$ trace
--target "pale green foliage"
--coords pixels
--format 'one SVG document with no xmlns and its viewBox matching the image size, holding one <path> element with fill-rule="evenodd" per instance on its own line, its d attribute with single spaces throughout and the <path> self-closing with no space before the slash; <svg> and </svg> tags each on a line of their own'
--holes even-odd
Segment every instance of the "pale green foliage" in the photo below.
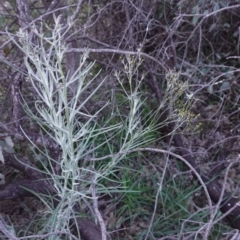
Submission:
<svg viewBox="0 0 240 240">
<path fill-rule="evenodd" d="M 18 42 L 14 40 L 16 44 L 24 53 L 24 62 L 28 72 L 27 76 L 37 96 L 35 104 L 36 114 L 25 104 L 25 108 L 27 112 L 46 133 L 57 143 L 61 150 L 61 155 L 56 167 L 60 169 L 60 176 L 54 174 L 55 170 L 52 163 L 52 159 L 47 155 L 49 168 L 45 168 L 46 172 L 54 182 L 54 187 L 62 200 L 59 208 L 50 210 L 51 214 L 49 221 L 50 229 L 43 228 L 43 232 L 48 231 L 55 231 L 68 229 L 69 223 L 69 219 L 73 217 L 72 206 L 78 202 L 91 202 L 87 205 L 90 206 L 92 201 L 92 190 L 91 185 L 94 178 L 96 193 L 100 191 L 108 192 L 107 186 L 97 185 L 102 178 L 106 178 L 122 159 L 126 156 L 127 152 L 137 147 L 145 145 L 153 139 L 146 136 L 153 131 L 154 125 L 144 126 L 142 122 L 141 111 L 142 102 L 139 90 L 141 82 L 134 84 L 134 76 L 140 63 L 136 66 L 129 55 L 125 64 L 125 73 L 115 73 L 126 98 L 128 105 L 128 114 L 121 117 L 121 121 L 116 121 L 108 126 L 102 126 L 97 120 L 99 115 L 107 107 L 108 103 L 104 106 L 93 113 L 86 114 L 82 110 L 88 101 L 95 95 L 100 94 L 98 91 L 104 83 L 105 79 L 100 82 L 97 87 L 91 87 L 98 75 L 89 80 L 89 73 L 94 64 L 87 62 L 88 54 L 87 50 L 81 57 L 79 67 L 73 76 L 69 79 L 68 74 L 64 68 L 64 58 L 67 48 L 62 38 L 69 28 L 62 28 L 59 17 L 57 17 L 54 29 L 51 30 L 51 36 L 44 34 L 33 25 L 32 27 L 36 43 L 32 43 L 31 38 L 32 35 L 21 29 L 18 33 Z M 106 143 L 111 145 L 111 138 L 121 136 L 121 141 L 119 141 L 118 152 L 114 152 L 112 158 L 108 163 L 99 164 L 91 163 L 88 159 L 97 155 L 101 151 L 101 147 Z M 83 100 L 83 95 L 87 89 L 91 89 L 90 95 L 85 94 Z M 128 78 L 128 84 L 127 89 L 122 82 Z M 97 141 L 100 137 L 107 140 L 100 143 Z M 115 111 L 120 111 L 117 105 Z"/>
</svg>

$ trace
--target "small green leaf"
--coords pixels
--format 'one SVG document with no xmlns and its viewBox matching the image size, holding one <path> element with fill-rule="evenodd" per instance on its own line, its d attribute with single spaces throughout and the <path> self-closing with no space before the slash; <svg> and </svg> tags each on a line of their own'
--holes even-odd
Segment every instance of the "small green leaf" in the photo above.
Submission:
<svg viewBox="0 0 240 240">
<path fill-rule="evenodd" d="M 5 176 L 4 175 L 0 173 L 0 185 L 5 184 L 6 180 L 5 182 Z"/>
<path fill-rule="evenodd" d="M 0 140 L 0 144 L 1 150 L 3 150 L 9 153 L 15 153 L 15 151 L 13 147 L 9 146 L 6 142 L 7 141 Z"/>
<path fill-rule="evenodd" d="M 239 33 L 239 31 L 237 30 L 233 33 L 233 37 L 238 37 Z"/>
<path fill-rule="evenodd" d="M 223 27 L 224 26 L 226 28 L 230 28 L 232 26 L 228 23 L 224 23 Z"/>
<path fill-rule="evenodd" d="M 6 142 L 8 146 L 13 148 L 14 146 L 14 144 L 10 136 L 9 136 L 5 138 L 5 142 Z"/>
<path fill-rule="evenodd" d="M 221 55 L 217 53 L 215 54 L 218 59 L 221 60 Z"/>
<path fill-rule="evenodd" d="M 225 0 L 224 0 L 220 1 L 221 8 L 222 7 L 227 7 L 228 6 L 228 2 Z"/>
<path fill-rule="evenodd" d="M 216 2 L 213 9 L 215 11 L 219 10 L 219 3 Z"/>
<path fill-rule="evenodd" d="M 194 16 L 192 20 L 192 24 L 195 26 L 200 16 Z"/>
<path fill-rule="evenodd" d="M 230 83 L 228 82 L 223 82 L 220 88 L 221 92 L 222 91 L 226 90 L 230 88 Z"/>
<path fill-rule="evenodd" d="M 210 70 L 211 69 L 207 67 L 203 67 L 201 71 L 201 72 L 203 75 L 204 77 Z"/>
<path fill-rule="evenodd" d="M 4 23 L 4 19 L 2 15 L 0 15 L 0 27 L 2 27 Z"/>
<path fill-rule="evenodd" d="M 210 85 L 207 89 L 207 91 L 211 94 L 213 94 L 214 90 L 213 89 L 213 85 Z"/>
<path fill-rule="evenodd" d="M 209 10 L 205 10 L 203 14 L 206 15 L 208 15 L 209 14 Z"/>
<path fill-rule="evenodd" d="M 216 29 L 216 25 L 217 27 L 216 23 L 213 23 L 210 28 L 209 31 L 210 32 L 211 32 Z"/>
<path fill-rule="evenodd" d="M 7 145 L 5 141 L 1 140 L 0 141 L 0 147 L 3 148 Z"/>
<path fill-rule="evenodd" d="M 5 163 L 3 154 L 2 153 L 2 148 L 0 148 L 0 161 L 4 164 Z"/>
<path fill-rule="evenodd" d="M 225 75 L 225 76 L 227 79 L 231 79 L 233 76 L 233 72 L 227 72 Z"/>
<path fill-rule="evenodd" d="M 3 149 L 7 152 L 10 153 L 15 153 L 15 152 L 14 148 L 10 147 L 11 146 L 7 146 Z"/>
</svg>

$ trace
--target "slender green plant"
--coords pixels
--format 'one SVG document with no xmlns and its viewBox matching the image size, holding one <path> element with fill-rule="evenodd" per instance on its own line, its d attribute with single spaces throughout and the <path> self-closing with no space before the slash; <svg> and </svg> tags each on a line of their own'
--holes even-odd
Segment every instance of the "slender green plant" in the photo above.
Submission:
<svg viewBox="0 0 240 240">
<path fill-rule="evenodd" d="M 119 162 L 125 158 L 127 153 L 133 149 L 147 144 L 153 140 L 151 133 L 155 128 L 155 122 L 149 117 L 142 117 L 142 108 L 143 100 L 140 93 L 141 81 L 136 83 L 134 77 L 141 62 L 129 56 L 123 61 L 125 73 L 116 72 L 115 76 L 123 91 L 128 107 L 124 114 L 120 114 L 121 108 L 114 107 L 112 115 L 120 115 L 120 121 L 113 121 L 107 126 L 98 122 L 99 114 L 104 114 L 104 110 L 108 107 L 108 102 L 93 113 L 87 113 L 82 110 L 90 100 L 99 93 L 100 88 L 104 85 L 105 79 L 99 81 L 100 75 L 96 74 L 92 79 L 88 78 L 95 62 L 88 62 L 88 50 L 80 57 L 80 64 L 74 75 L 69 78 L 64 62 L 64 58 L 67 48 L 64 42 L 64 37 L 71 26 L 63 27 L 60 22 L 60 18 L 56 18 L 54 27 L 49 36 L 43 33 L 43 26 L 39 28 L 32 24 L 32 33 L 20 29 L 16 37 L 9 35 L 24 54 L 24 63 L 27 70 L 27 78 L 36 96 L 35 106 L 34 110 L 25 103 L 24 107 L 29 116 L 38 124 L 42 131 L 54 140 L 61 150 L 60 159 L 51 159 L 46 149 L 45 156 L 48 162 L 45 166 L 44 170 L 54 182 L 54 187 L 61 200 L 57 208 L 53 209 L 43 197 L 39 196 L 47 205 L 50 216 L 40 233 L 69 230 L 69 220 L 74 217 L 73 205 L 77 203 L 87 204 L 95 217 L 101 222 L 96 202 L 98 193 L 111 192 L 112 189 L 102 185 L 101 180 L 106 179 L 114 172 Z M 98 156 L 102 149 L 107 146 L 109 153 L 113 153 L 111 145 L 115 144 L 113 138 L 118 138 L 119 141 L 114 149 L 115 153 L 109 161 L 100 163 L 88 161 L 89 157 Z M 56 166 L 61 174 L 54 174 Z M 47 237 L 49 239 L 56 239 L 55 235 Z M 92 84 L 97 82 L 97 86 L 93 88 Z M 127 79 L 127 86 L 123 84 Z M 101 225 L 103 232 L 105 226 Z"/>
</svg>

